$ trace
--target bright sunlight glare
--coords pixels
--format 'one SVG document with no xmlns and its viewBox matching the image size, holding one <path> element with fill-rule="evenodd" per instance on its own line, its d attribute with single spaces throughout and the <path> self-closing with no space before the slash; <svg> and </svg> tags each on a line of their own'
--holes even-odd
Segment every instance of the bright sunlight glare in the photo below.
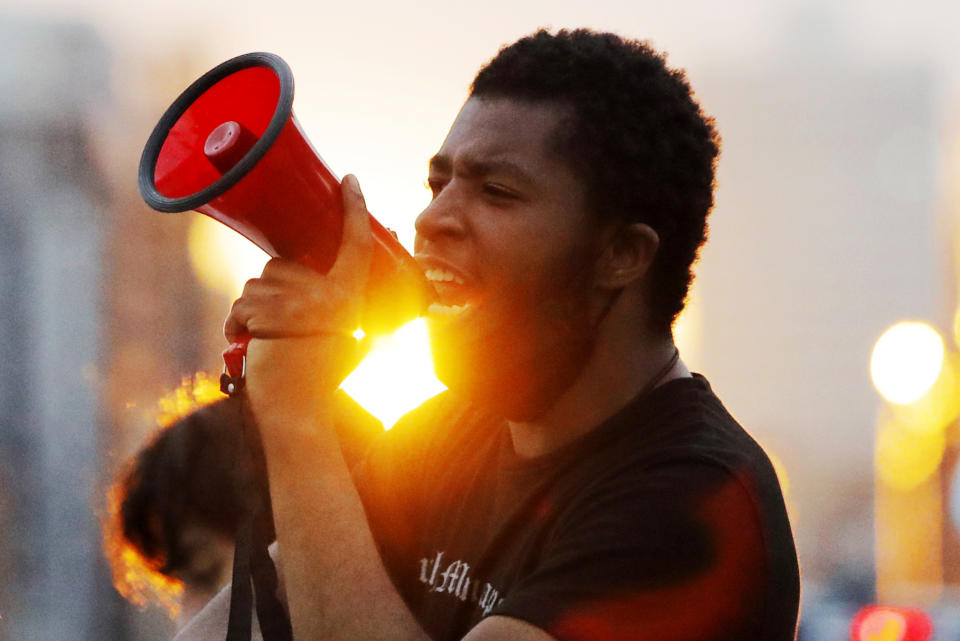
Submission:
<svg viewBox="0 0 960 641">
<path fill-rule="evenodd" d="M 870 367 L 872 379 L 876 388 L 883 397 L 894 404 L 908 404 L 922 397 L 937 380 L 945 358 L 944 341 L 936 330 L 928 324 L 917 321 L 905 321 L 893 325 L 879 338 L 873 350 Z"/>
<path fill-rule="evenodd" d="M 381 421 L 386 429 L 390 429 L 401 416 L 431 397 L 443 391 L 445 387 L 434 375 L 425 320 L 419 318 L 404 325 L 391 335 L 375 338 L 370 351 L 360 364 L 341 384 L 342 389 L 368 411 Z"/>
<path fill-rule="evenodd" d="M 446 388 L 434 376 L 425 321 L 418 319 L 403 326 L 391 335 L 374 339 L 370 351 L 361 363 L 341 385 L 342 389 L 374 416 L 388 429 L 405 413 Z M 239 297 L 246 281 L 259 275 L 269 257 L 264 252 L 236 232 L 204 215 L 197 215 L 191 223 L 188 239 L 189 252 L 194 271 L 207 287 L 233 298 Z M 362 330 L 354 334 L 358 340 L 363 338 Z"/>
</svg>

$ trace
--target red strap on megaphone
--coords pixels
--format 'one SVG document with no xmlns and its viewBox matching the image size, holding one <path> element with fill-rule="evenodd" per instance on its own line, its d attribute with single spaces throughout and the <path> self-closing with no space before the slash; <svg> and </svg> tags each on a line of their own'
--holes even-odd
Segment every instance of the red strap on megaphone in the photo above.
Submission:
<svg viewBox="0 0 960 641">
<path fill-rule="evenodd" d="M 225 349 L 222 355 L 224 363 L 224 369 L 220 379 L 220 388 L 222 393 L 229 395 L 234 395 L 242 390 L 245 382 L 246 362 L 246 353 L 248 345 L 251 339 L 250 335 L 246 334 L 238 337 Z"/>
</svg>

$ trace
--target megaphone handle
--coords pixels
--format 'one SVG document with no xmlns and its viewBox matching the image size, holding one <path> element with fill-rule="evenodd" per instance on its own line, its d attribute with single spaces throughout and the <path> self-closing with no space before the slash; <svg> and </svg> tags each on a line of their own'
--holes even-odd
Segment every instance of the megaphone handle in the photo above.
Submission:
<svg viewBox="0 0 960 641">
<path fill-rule="evenodd" d="M 247 347 L 251 339 L 250 335 L 241 335 L 225 349 L 222 355 L 224 362 L 224 370 L 220 379 L 220 387 L 222 394 L 233 395 L 239 393 L 245 385 L 245 371 Z"/>
</svg>

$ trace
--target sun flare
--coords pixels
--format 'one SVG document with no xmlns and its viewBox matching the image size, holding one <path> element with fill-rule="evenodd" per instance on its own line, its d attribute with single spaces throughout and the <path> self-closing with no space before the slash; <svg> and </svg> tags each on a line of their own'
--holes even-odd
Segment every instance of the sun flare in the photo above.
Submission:
<svg viewBox="0 0 960 641">
<path fill-rule="evenodd" d="M 443 391 L 446 387 L 435 377 L 431 358 L 426 324 L 424 318 L 418 318 L 404 325 L 391 335 L 375 338 L 371 349 L 361 363 L 341 384 L 342 389 L 368 411 L 381 421 L 386 429 L 390 429 L 401 416 L 431 397 Z"/>
</svg>

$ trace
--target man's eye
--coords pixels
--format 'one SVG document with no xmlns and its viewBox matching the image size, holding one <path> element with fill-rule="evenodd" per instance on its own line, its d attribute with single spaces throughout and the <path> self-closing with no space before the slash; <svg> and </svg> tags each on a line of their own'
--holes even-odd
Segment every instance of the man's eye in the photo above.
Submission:
<svg viewBox="0 0 960 641">
<path fill-rule="evenodd" d="M 497 184 L 484 184 L 483 189 L 484 193 L 489 196 L 494 198 L 506 200 L 511 199 L 515 199 L 518 197 L 512 190 Z"/>
</svg>

